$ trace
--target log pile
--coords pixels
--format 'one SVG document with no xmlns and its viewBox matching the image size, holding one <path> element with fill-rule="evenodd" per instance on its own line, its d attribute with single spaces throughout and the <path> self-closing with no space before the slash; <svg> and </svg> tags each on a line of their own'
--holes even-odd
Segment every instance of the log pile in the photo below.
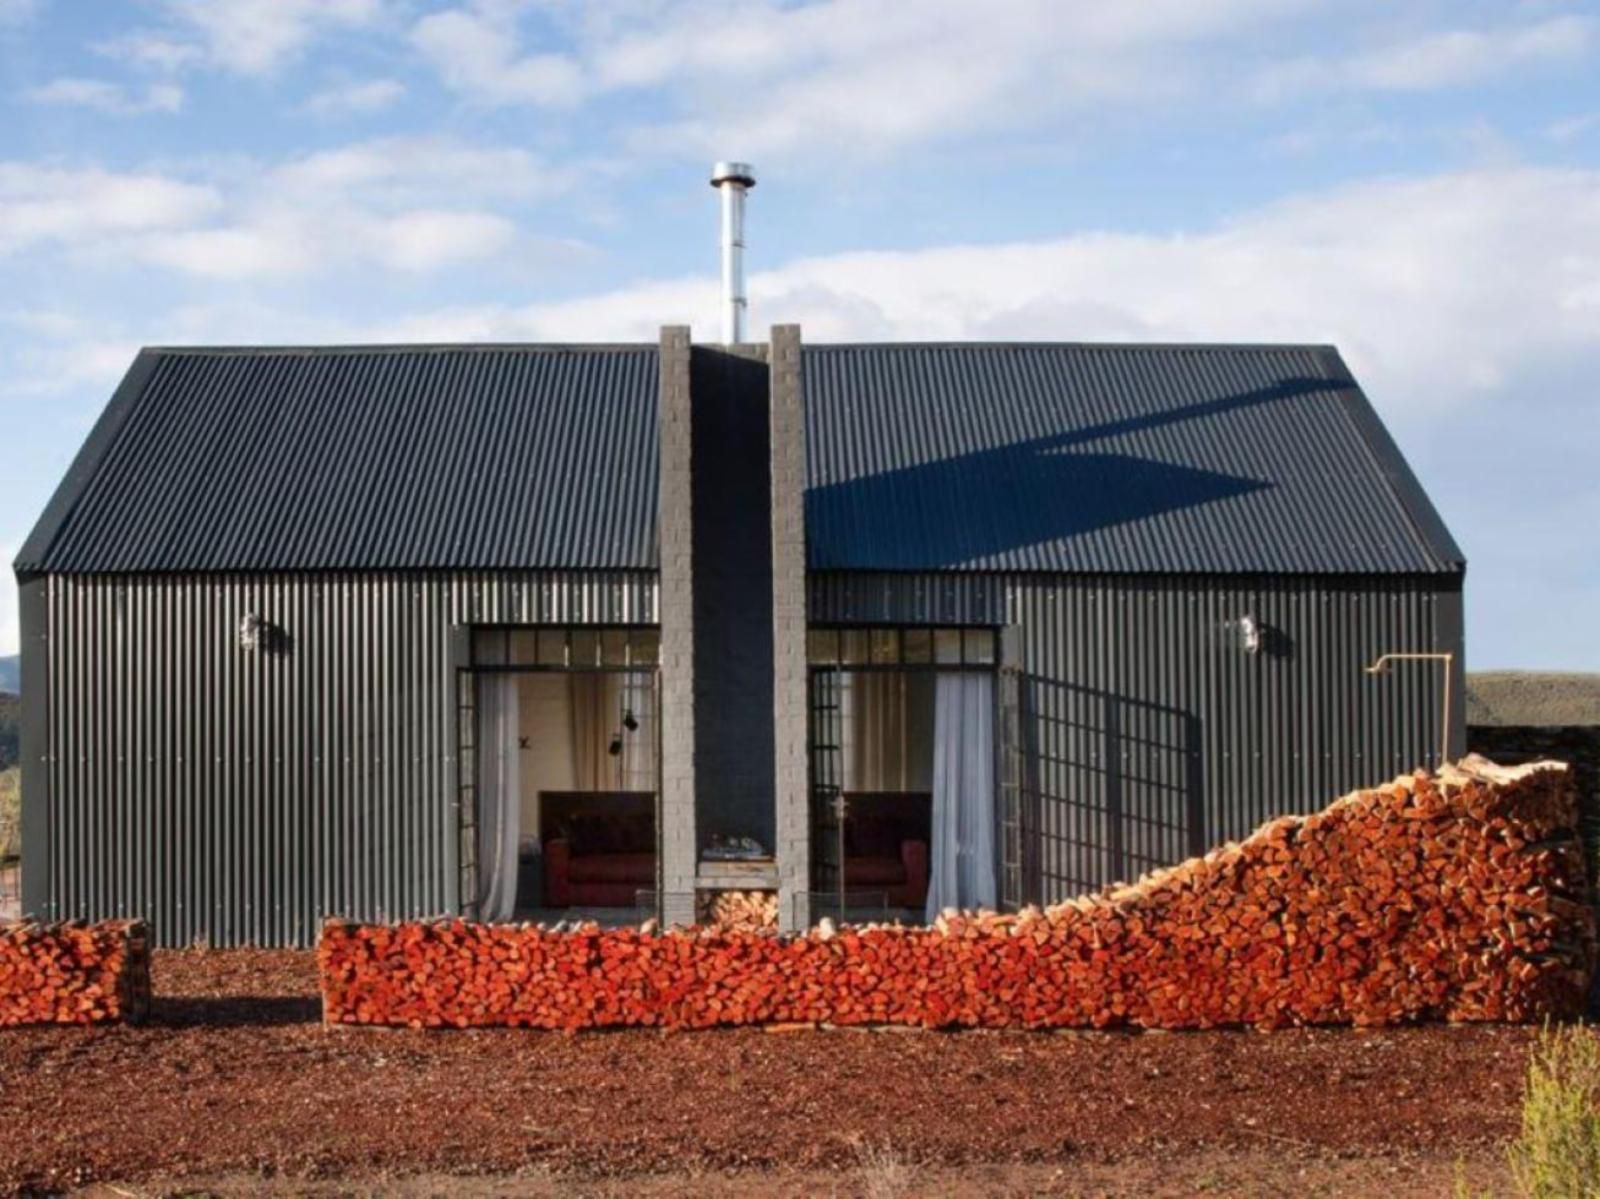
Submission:
<svg viewBox="0 0 1600 1199">
<path fill-rule="evenodd" d="M 1427 1019 L 1523 1021 L 1579 1013 L 1597 950 L 1572 791 L 1565 768 L 1549 762 L 1509 771 L 1473 758 L 1434 777 L 1421 774 L 1345 797 L 1315 816 L 1274 820 L 1245 840 L 1123 886 L 1046 908 L 1011 914 L 946 912 L 931 928 L 821 925 L 804 936 L 704 928 L 667 931 L 470 924 L 455 920 L 384 927 L 329 921 L 318 949 L 327 1021 L 421 1027 L 503 1025 L 570 1030 L 631 1025 L 688 1028 L 757 1023 L 997 1028 L 1281 1026 L 1295 1024 L 1376 1025 Z"/>
<path fill-rule="evenodd" d="M 137 921 L 109 921 L 91 924 L 79 922 L 44 924 L 29 922 L 0 924 L 0 1027 L 40 1023 L 81 1024 L 140 1019 L 147 1013 L 151 995 L 149 943 L 145 924 Z"/>
<path fill-rule="evenodd" d="M 733 931 L 774 931 L 778 927 L 779 907 L 776 892 L 764 890 L 718 890 L 702 892 L 697 907 L 697 922 L 701 925 Z"/>
</svg>

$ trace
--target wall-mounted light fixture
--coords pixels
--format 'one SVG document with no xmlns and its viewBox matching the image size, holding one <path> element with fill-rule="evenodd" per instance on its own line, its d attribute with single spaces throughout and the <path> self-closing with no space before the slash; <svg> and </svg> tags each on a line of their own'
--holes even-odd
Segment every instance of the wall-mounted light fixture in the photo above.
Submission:
<svg viewBox="0 0 1600 1199">
<path fill-rule="evenodd" d="M 1247 653 L 1254 655 L 1260 652 L 1263 647 L 1264 635 L 1263 625 L 1253 616 L 1247 614 L 1238 619 L 1235 624 L 1239 634 L 1241 648 Z"/>
<path fill-rule="evenodd" d="M 1392 652 L 1380 655 L 1372 664 L 1365 668 L 1366 673 L 1377 675 L 1387 673 L 1389 663 L 1396 661 L 1429 661 L 1443 663 L 1445 673 L 1441 719 L 1441 745 L 1436 767 L 1442 767 L 1448 760 L 1448 754 L 1454 673 L 1453 668 L 1454 654 L 1450 652 Z"/>
<path fill-rule="evenodd" d="M 239 647 L 246 652 L 256 652 L 262 648 L 267 623 L 259 614 L 251 612 L 242 617 L 238 630 Z"/>
</svg>

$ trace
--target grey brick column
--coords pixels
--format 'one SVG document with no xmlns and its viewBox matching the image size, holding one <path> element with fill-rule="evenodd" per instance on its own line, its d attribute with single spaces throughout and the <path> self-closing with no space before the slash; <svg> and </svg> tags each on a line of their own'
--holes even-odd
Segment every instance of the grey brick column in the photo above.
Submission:
<svg viewBox="0 0 1600 1199">
<path fill-rule="evenodd" d="M 772 328 L 770 348 L 770 468 L 771 484 L 776 836 L 781 920 L 792 929 L 810 925 L 810 804 L 809 800 L 806 541 L 804 503 L 806 455 L 801 356 L 801 331 L 798 325 L 780 325 Z"/>
<path fill-rule="evenodd" d="M 661 629 L 660 677 L 662 913 L 668 923 L 692 924 L 697 860 L 695 724 L 692 405 L 690 382 L 690 332 L 687 326 L 666 326 L 661 330 L 659 350 L 659 618 Z"/>
</svg>

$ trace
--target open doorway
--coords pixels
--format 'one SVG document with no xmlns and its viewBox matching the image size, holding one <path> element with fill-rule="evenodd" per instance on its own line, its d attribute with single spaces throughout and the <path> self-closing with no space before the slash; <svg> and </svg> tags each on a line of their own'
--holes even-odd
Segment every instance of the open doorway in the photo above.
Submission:
<svg viewBox="0 0 1600 1199">
<path fill-rule="evenodd" d="M 481 919 L 594 919 L 609 924 L 630 923 L 653 911 L 659 889 L 659 812 L 658 631 L 654 629 L 515 628 L 474 630 L 471 669 L 462 685 L 471 711 L 462 713 L 463 850 L 463 907 Z"/>
<path fill-rule="evenodd" d="M 929 628 L 818 629 L 810 632 L 810 744 L 812 796 L 812 914 L 864 919 L 931 920 L 945 907 L 995 907 L 998 899 L 996 749 L 995 634 L 993 629 Z"/>
</svg>

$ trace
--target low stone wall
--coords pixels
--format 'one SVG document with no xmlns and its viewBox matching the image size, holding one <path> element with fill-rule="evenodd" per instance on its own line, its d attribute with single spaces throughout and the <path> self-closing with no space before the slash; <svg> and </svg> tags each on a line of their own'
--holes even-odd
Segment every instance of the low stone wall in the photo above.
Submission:
<svg viewBox="0 0 1600 1199">
<path fill-rule="evenodd" d="M 40 924 L 29 922 L 0 924 L 0 1026 L 45 1023 L 81 1024 L 140 1019 L 147 1013 L 150 998 L 149 939 L 143 922 L 111 921 L 99 923 Z"/>
<path fill-rule="evenodd" d="M 425 1027 L 502 1025 L 573 1029 L 637 1025 L 680 1028 L 779 1023 L 1005 1028 L 1278 1026 L 1309 1023 L 1373 1025 L 1418 1020 L 1531 1020 L 1579 1012 L 1595 959 L 1595 916 L 1588 904 L 1570 775 L 1550 763 L 1511 772 L 1472 759 L 1436 778 L 1420 775 L 1346 797 L 1314 816 L 1273 821 L 1245 840 L 1118 889 L 1014 915 L 948 913 L 931 928 L 822 926 L 803 937 L 709 929 L 559 931 L 450 921 L 381 926 L 328 922 L 318 949 L 327 1021 Z"/>
</svg>

